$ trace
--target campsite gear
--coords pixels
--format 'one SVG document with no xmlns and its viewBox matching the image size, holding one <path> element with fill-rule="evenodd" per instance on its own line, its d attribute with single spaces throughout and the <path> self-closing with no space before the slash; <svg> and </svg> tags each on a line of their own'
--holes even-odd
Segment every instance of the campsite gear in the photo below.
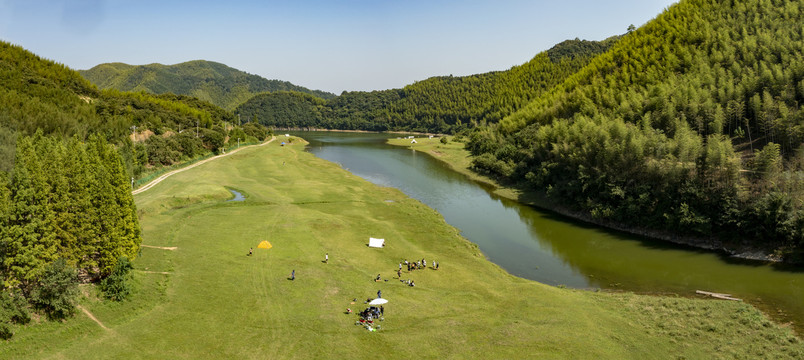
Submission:
<svg viewBox="0 0 804 360">
<path fill-rule="evenodd" d="M 376 299 L 375 299 L 370 302 L 369 301 L 369 305 L 381 305 L 389 302 L 387 300 L 383 298 L 378 298 Z"/>
<path fill-rule="evenodd" d="M 385 239 L 379 239 L 371 237 L 370 238 L 369 247 L 383 248 Z"/>
<path fill-rule="evenodd" d="M 260 242 L 258 246 L 259 249 L 268 249 L 272 248 L 272 246 L 268 241 L 264 240 L 265 241 Z"/>
</svg>

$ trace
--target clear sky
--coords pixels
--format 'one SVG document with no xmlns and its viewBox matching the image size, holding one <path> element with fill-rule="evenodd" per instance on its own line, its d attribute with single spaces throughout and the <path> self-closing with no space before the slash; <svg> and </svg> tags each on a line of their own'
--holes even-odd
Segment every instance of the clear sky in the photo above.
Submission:
<svg viewBox="0 0 804 360">
<path fill-rule="evenodd" d="M 670 0 L 499 0 L 495 1 L 451 0 L 310 0 L 259 1 L 219 0 L 172 1 L 162 0 L 0 0 L 0 39 L 19 45 L 43 57 L 57 61 L 75 69 L 88 69 L 100 63 L 119 62 L 136 65 L 154 63 L 173 64 L 200 59 L 220 62 L 235 68 L 270 79 L 285 80 L 305 87 L 333 92 L 397 88 L 432 76 L 447 75 L 466 75 L 506 69 L 526 62 L 537 54 L 566 39 L 600 40 L 625 32 L 629 24 L 641 26 L 676 1 Z"/>
</svg>

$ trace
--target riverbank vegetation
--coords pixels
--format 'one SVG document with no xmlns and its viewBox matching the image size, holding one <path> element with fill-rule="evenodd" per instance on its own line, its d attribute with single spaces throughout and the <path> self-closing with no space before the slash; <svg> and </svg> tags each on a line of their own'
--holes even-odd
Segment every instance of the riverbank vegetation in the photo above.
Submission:
<svg viewBox="0 0 804 360">
<path fill-rule="evenodd" d="M 61 357 L 69 358 L 138 356 L 144 358 L 185 357 L 286 358 L 369 357 L 375 354 L 407 355 L 414 344 L 420 357 L 581 358 L 750 357 L 793 358 L 803 356 L 804 346 L 789 328 L 779 327 L 751 306 L 744 303 L 576 290 L 548 286 L 512 276 L 490 262 L 434 211 L 393 188 L 378 187 L 304 151 L 301 145 L 275 143 L 244 149 L 235 155 L 188 170 L 135 197 L 143 231 L 144 249 L 134 263 L 132 296 L 121 303 L 104 302 L 89 290 L 79 301 L 108 331 L 82 314 L 57 326 L 45 323 L 15 328 L 17 334 L 0 349 L 0 357 L 25 358 Z M 367 332 L 346 309 L 361 310 L 367 297 L 374 297 L 379 289 L 388 301 L 379 332 Z M 395 279 L 399 261 L 422 258 L 439 261 L 439 270 L 402 271 L 402 279 L 414 279 L 417 286 L 412 288 Z M 387 246 L 380 249 L 366 247 L 369 236 L 386 238 Z M 245 202 L 224 202 L 232 196 L 226 187 L 235 187 L 246 196 Z M 271 241 L 272 249 L 257 249 L 261 240 Z M 385 281 L 373 281 L 378 272 Z M 287 279 L 294 269 L 296 280 Z"/>
</svg>

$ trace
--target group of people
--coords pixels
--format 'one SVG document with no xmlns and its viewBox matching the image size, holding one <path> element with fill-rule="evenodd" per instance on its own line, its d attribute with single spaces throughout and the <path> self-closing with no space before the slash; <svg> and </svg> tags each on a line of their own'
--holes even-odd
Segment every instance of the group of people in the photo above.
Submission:
<svg viewBox="0 0 804 360">
<path fill-rule="evenodd" d="M 405 258 L 404 263 L 406 265 L 408 272 L 418 269 L 427 269 L 427 262 L 425 258 L 415 262 L 410 262 Z M 438 262 L 432 261 L 431 265 L 434 270 L 438 270 L 439 266 Z M 401 273 L 402 267 L 403 267 L 402 263 L 399 263 L 399 267 L 398 274 Z"/>
<path fill-rule="evenodd" d="M 359 313 L 361 317 L 367 321 L 372 321 L 375 319 L 380 319 L 384 317 L 384 308 L 382 305 L 378 308 L 373 305 Z"/>
</svg>

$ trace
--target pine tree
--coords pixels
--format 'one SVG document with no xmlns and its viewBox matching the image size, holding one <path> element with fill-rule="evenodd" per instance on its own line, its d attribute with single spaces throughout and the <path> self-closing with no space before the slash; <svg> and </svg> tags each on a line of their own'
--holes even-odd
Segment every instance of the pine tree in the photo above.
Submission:
<svg viewBox="0 0 804 360">
<path fill-rule="evenodd" d="M 52 228 L 52 213 L 48 203 L 49 188 L 34 146 L 34 140 L 26 137 L 18 140 L 16 158 L 11 185 L 11 204 L 9 214 L 9 221 L 6 232 L 6 255 L 3 266 L 7 271 L 4 282 L 7 287 L 22 284 L 24 288 L 44 274 L 46 266 L 56 259 L 58 248 Z"/>
</svg>

